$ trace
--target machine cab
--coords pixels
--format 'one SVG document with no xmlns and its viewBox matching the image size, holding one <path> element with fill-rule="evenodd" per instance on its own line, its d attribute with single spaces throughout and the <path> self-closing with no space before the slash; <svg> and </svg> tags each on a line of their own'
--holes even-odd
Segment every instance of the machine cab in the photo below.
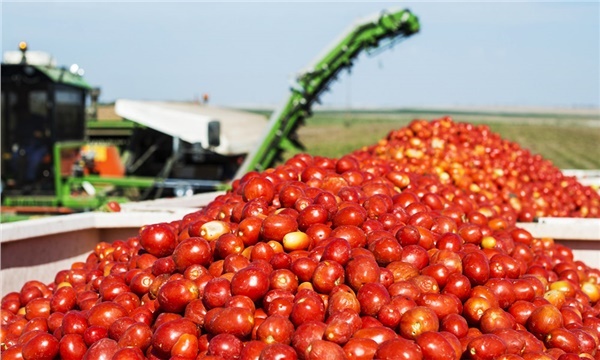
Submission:
<svg viewBox="0 0 600 360">
<path fill-rule="evenodd" d="M 69 69 L 56 67 L 50 55 L 39 52 L 27 52 L 27 45 L 21 42 L 19 51 L 4 53 L 1 76 L 1 137 L 3 195 L 10 194 L 52 195 L 54 192 L 53 143 L 69 141 L 83 141 L 85 134 L 86 101 L 87 95 L 91 88 L 81 77 L 81 72 L 73 68 Z"/>
</svg>

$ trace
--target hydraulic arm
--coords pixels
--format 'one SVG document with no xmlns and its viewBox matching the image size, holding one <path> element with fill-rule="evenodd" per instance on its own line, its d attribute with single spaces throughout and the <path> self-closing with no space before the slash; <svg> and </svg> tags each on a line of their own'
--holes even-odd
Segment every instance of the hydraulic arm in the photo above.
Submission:
<svg viewBox="0 0 600 360">
<path fill-rule="evenodd" d="M 275 161 L 283 150 L 304 150 L 297 138 L 296 130 L 302 123 L 303 119 L 311 115 L 311 107 L 318 99 L 320 95 L 337 76 L 341 70 L 352 67 L 352 62 L 362 50 L 371 50 L 385 45 L 383 39 L 388 46 L 400 39 L 407 37 L 418 32 L 420 27 L 418 18 L 407 9 L 394 12 L 384 12 L 358 23 L 342 35 L 341 39 L 326 50 L 325 55 L 319 58 L 297 77 L 296 85 L 292 87 L 290 96 L 283 106 L 270 117 L 266 130 L 257 148 L 248 155 L 235 176 L 239 178 L 249 171 L 266 169 Z"/>
</svg>

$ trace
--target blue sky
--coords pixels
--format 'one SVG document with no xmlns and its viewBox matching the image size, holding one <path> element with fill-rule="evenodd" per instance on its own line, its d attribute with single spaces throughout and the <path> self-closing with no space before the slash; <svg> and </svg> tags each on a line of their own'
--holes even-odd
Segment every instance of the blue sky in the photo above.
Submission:
<svg viewBox="0 0 600 360">
<path fill-rule="evenodd" d="M 285 3 L 207 3 L 192 2 L 170 3 L 138 2 L 120 3 L 98 2 L 2 2 L 2 51 L 15 50 L 19 41 L 28 41 L 31 50 L 49 51 L 61 65 L 79 64 L 85 71 L 86 80 L 102 89 L 101 101 L 112 101 L 119 98 L 159 100 L 191 100 L 207 91 L 213 104 L 232 106 L 277 105 L 287 98 L 289 86 L 295 74 L 310 62 L 343 31 L 358 19 L 389 9 L 410 8 L 420 19 L 422 32 L 374 57 L 360 56 L 349 76 L 345 72 L 322 99 L 324 105 L 360 107 L 365 106 L 405 107 L 418 106 L 491 106 L 600 107 L 600 4 L 596 2 L 509 2 Z"/>
</svg>

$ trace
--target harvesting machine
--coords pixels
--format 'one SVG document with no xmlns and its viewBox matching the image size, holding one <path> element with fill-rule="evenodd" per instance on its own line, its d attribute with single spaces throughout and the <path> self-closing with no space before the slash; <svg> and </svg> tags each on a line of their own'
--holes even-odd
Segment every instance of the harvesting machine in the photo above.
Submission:
<svg viewBox="0 0 600 360">
<path fill-rule="evenodd" d="M 95 209 L 110 200 L 123 201 L 163 196 L 175 196 L 226 188 L 231 180 L 251 170 L 263 170 L 277 161 L 283 151 L 304 149 L 297 138 L 296 130 L 311 113 L 312 106 L 343 69 L 349 69 L 361 51 L 380 50 L 419 31 L 419 19 L 407 9 L 391 12 L 383 12 L 359 22 L 344 32 L 340 38 L 298 76 L 287 101 L 266 122 L 263 118 L 207 106 L 176 103 L 118 100 L 115 107 L 116 113 L 125 119 L 117 123 L 104 123 L 94 120 L 93 110 L 100 92 L 84 80 L 80 68 L 58 68 L 51 58 L 27 51 L 26 43 L 20 43 L 20 51 L 5 55 L 2 68 L 2 211 L 47 212 L 68 212 Z"/>
</svg>

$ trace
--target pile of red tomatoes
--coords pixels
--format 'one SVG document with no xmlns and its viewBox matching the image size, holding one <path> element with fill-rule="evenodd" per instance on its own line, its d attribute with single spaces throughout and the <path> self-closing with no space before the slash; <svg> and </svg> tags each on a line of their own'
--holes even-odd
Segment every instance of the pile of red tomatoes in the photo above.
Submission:
<svg viewBox="0 0 600 360">
<path fill-rule="evenodd" d="M 136 237 L 98 244 L 86 260 L 58 273 L 51 284 L 28 280 L 20 291 L 4 295 L 1 302 L 0 337 L 2 359 L 192 359 L 412 359 L 560 359 L 600 359 L 600 271 L 574 259 L 570 249 L 547 238 L 538 239 L 515 225 L 529 207 L 537 215 L 598 216 L 598 198 L 573 180 L 560 176 L 550 164 L 482 128 L 443 119 L 432 122 L 416 121 L 376 145 L 338 159 L 297 155 L 282 165 L 259 173 L 253 171 L 233 183 L 232 190 L 178 221 L 143 226 Z"/>
<path fill-rule="evenodd" d="M 560 170 L 549 161 L 522 148 L 517 144 L 501 138 L 498 134 L 491 132 L 488 126 L 453 122 L 451 118 L 447 117 L 428 122 L 424 120 L 415 120 L 404 128 L 390 132 L 387 138 L 368 148 L 355 152 L 354 155 L 363 158 L 375 157 L 381 159 L 392 159 L 406 171 L 424 174 L 436 174 L 444 184 L 452 184 L 475 196 L 479 203 L 508 204 L 517 211 L 520 221 L 529 222 L 536 217 L 600 217 L 600 195 L 591 188 L 578 183 L 575 177 L 564 176 Z"/>
</svg>

